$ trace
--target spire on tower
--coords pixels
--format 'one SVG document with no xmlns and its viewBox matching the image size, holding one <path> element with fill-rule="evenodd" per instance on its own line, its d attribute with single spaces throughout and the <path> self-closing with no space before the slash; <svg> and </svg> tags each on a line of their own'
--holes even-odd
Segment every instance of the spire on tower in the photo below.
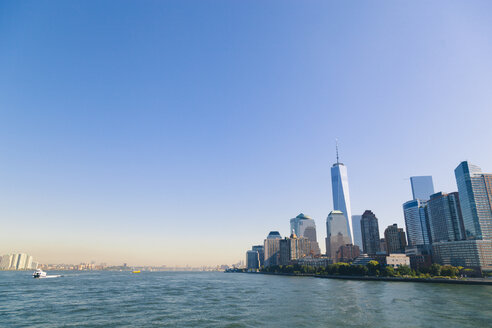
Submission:
<svg viewBox="0 0 492 328">
<path fill-rule="evenodd" d="M 336 152 L 337 164 L 339 164 L 339 159 L 338 144 L 338 138 L 336 138 Z"/>
</svg>

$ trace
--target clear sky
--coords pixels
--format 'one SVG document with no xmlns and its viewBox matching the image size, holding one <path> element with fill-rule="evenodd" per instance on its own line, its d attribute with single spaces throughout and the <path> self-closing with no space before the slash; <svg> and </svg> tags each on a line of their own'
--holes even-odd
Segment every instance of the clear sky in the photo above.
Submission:
<svg viewBox="0 0 492 328">
<path fill-rule="evenodd" d="M 332 208 L 330 168 L 335 160 L 335 137 L 340 139 L 340 157 L 348 169 L 353 215 L 370 208 L 378 216 L 381 233 L 388 224 L 404 224 L 401 204 L 411 198 L 410 175 L 433 175 L 436 191 L 456 191 L 453 168 L 466 159 L 492 173 L 492 1 L 110 1 L 0 1 L 0 254 L 22 251 L 45 263 L 92 261 L 135 264 L 197 265 L 231 263 L 243 259 L 251 245 L 261 243 L 271 229 L 289 234 L 289 219 L 302 212 L 316 219 L 319 244 L 324 250 L 325 218 Z"/>
</svg>

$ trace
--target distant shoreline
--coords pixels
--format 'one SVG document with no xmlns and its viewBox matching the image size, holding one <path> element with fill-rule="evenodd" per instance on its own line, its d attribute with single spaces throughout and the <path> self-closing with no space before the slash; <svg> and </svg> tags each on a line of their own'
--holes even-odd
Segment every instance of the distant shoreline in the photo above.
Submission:
<svg viewBox="0 0 492 328">
<path fill-rule="evenodd" d="M 474 278 L 454 279 L 432 278 L 417 278 L 395 277 L 386 277 L 364 276 L 355 276 L 333 275 L 300 274 L 288 273 L 259 272 L 258 272 L 244 272 L 242 273 L 256 274 L 275 275 L 303 277 L 309 277 L 329 279 L 355 280 L 368 281 L 376 281 L 399 282 L 408 282 L 431 283 L 459 284 L 470 285 L 492 285 L 492 279 Z"/>
</svg>

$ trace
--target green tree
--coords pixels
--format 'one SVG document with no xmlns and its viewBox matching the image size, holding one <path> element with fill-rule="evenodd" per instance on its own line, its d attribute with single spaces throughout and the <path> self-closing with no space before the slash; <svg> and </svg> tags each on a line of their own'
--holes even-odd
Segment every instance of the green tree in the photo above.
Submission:
<svg viewBox="0 0 492 328">
<path fill-rule="evenodd" d="M 429 272 L 431 275 L 432 276 L 440 276 L 441 274 L 441 265 L 434 263 L 436 264 L 432 264 L 429 268 Z"/>
<path fill-rule="evenodd" d="M 457 276 L 459 272 L 458 268 L 450 265 L 445 265 L 441 267 L 441 275 L 444 276 L 455 277 Z"/>
<path fill-rule="evenodd" d="M 403 276 L 413 275 L 410 267 L 406 265 L 400 265 L 396 270 L 398 273 L 399 274 Z"/>
<path fill-rule="evenodd" d="M 385 266 L 381 271 L 381 275 L 389 277 L 394 277 L 396 274 L 394 268 L 391 266 Z"/>
<path fill-rule="evenodd" d="M 379 275 L 379 264 L 377 261 L 373 260 L 372 260 L 368 262 L 366 266 L 367 266 L 369 276 L 370 275 L 375 276 Z"/>
</svg>

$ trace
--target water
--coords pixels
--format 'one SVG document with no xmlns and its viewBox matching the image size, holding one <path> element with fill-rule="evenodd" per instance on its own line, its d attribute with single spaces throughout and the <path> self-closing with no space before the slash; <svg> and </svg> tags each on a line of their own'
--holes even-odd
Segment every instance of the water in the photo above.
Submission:
<svg viewBox="0 0 492 328">
<path fill-rule="evenodd" d="M 64 277 L 53 279 L 32 279 L 29 272 L 0 272 L 0 327 L 218 327 L 433 327 L 492 327 L 492 286 L 476 286 L 416 283 L 374 282 L 245 274 L 205 273 L 145 272 L 134 274 L 126 272 L 66 272 Z"/>
</svg>

